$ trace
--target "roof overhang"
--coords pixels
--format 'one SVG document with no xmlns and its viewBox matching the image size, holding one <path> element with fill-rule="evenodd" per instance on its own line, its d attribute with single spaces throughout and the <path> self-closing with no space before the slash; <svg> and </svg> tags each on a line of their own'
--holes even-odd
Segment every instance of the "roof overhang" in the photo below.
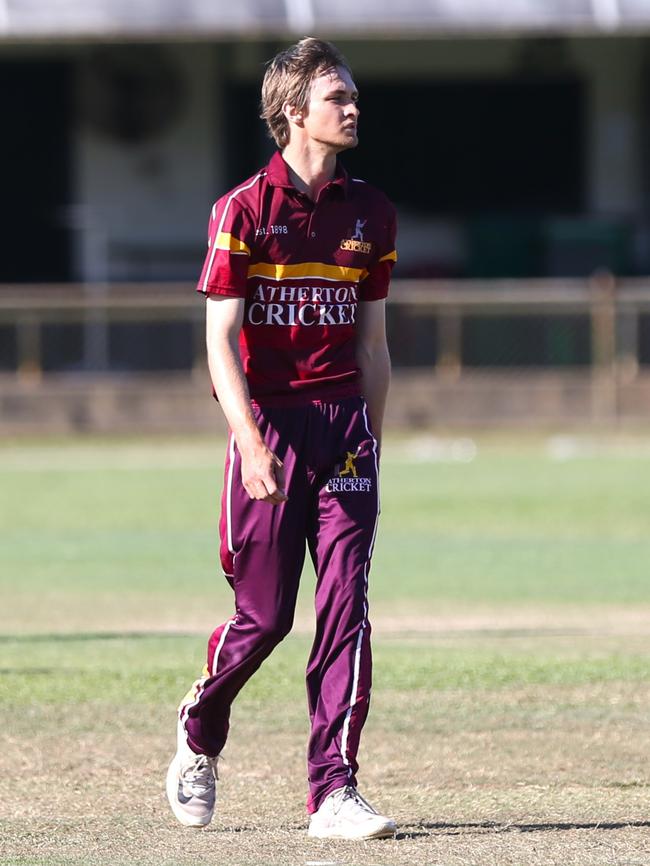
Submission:
<svg viewBox="0 0 650 866">
<path fill-rule="evenodd" d="M 650 0 L 233 0 L 61 0 L 0 0 L 0 40 L 169 38 L 181 36 L 197 38 L 252 38 L 314 34 L 338 35 L 351 38 L 474 35 L 565 33 L 585 33 L 650 32 Z"/>
</svg>

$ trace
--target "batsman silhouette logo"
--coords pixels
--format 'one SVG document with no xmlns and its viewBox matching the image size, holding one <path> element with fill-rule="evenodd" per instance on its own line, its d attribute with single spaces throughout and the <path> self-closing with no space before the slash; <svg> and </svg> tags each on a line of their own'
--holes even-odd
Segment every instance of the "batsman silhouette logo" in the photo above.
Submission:
<svg viewBox="0 0 650 866">
<path fill-rule="evenodd" d="M 341 249 L 354 252 L 358 252 L 368 254 L 372 253 L 372 242 L 364 240 L 364 235 L 363 231 L 366 224 L 367 220 L 357 219 L 355 225 L 354 231 L 349 238 L 343 239 L 340 244 Z"/>
<path fill-rule="evenodd" d="M 355 464 L 356 459 L 358 455 L 358 452 L 356 453 L 347 452 L 346 462 L 345 463 L 344 468 L 339 471 L 339 477 L 342 477 L 351 473 L 352 476 L 356 478 L 358 475 Z"/>
<path fill-rule="evenodd" d="M 359 455 L 360 447 L 355 453 L 346 451 L 346 458 L 344 463 L 336 466 L 336 475 L 329 480 L 326 486 L 326 490 L 333 493 L 342 492 L 371 492 L 372 480 L 369 478 L 359 476 L 357 469 L 356 462 Z"/>
</svg>

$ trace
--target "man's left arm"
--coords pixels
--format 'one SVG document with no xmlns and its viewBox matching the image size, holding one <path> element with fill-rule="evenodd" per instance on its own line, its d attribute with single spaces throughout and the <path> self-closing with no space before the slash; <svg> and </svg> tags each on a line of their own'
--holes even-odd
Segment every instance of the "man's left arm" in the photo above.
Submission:
<svg viewBox="0 0 650 866">
<path fill-rule="evenodd" d="M 385 299 L 370 301 L 361 301 L 358 306 L 357 315 L 356 360 L 362 374 L 362 392 L 367 404 L 373 433 L 380 444 L 386 400 L 390 379 L 390 359 L 386 336 Z"/>
</svg>

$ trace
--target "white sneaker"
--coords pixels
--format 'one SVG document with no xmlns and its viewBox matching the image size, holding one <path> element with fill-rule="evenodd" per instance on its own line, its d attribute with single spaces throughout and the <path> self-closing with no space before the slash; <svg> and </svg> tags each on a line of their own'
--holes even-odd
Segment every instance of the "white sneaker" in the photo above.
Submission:
<svg viewBox="0 0 650 866">
<path fill-rule="evenodd" d="M 216 799 L 217 762 L 219 757 L 211 757 L 193 752 L 187 743 L 185 730 L 179 720 L 178 727 L 178 742 L 177 751 L 168 769 L 166 785 L 167 796 L 174 815 L 184 826 L 200 828 L 209 824 L 213 816 Z"/>
<path fill-rule="evenodd" d="M 381 838 L 393 835 L 396 831 L 396 824 L 390 819 L 381 815 L 351 786 L 346 786 L 331 793 L 323 802 L 317 812 L 311 815 L 308 832 L 309 836 L 318 838 L 361 839 Z"/>
</svg>

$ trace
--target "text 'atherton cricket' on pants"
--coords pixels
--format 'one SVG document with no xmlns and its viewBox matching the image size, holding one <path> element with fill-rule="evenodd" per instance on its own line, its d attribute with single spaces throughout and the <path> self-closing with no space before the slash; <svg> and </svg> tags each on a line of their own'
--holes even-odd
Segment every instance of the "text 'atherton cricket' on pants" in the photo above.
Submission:
<svg viewBox="0 0 650 866">
<path fill-rule="evenodd" d="M 311 729 L 308 752 L 309 810 L 314 812 L 330 792 L 345 785 L 356 785 L 357 755 L 361 731 L 368 712 L 371 684 L 370 628 L 367 605 L 367 583 L 379 512 L 377 444 L 371 432 L 364 399 L 356 397 L 336 402 L 316 402 L 303 407 L 256 408 L 256 419 L 268 446 L 284 463 L 288 501 L 276 506 L 250 499 L 241 482 L 241 459 L 231 434 L 226 462 L 220 526 L 222 567 L 235 593 L 235 615 L 215 630 L 209 641 L 206 667 L 179 709 L 192 749 L 212 756 L 220 753 L 227 739 L 231 704 L 248 679 L 291 629 L 307 542 L 316 572 L 316 633 L 306 672 L 307 692 Z"/>
</svg>

